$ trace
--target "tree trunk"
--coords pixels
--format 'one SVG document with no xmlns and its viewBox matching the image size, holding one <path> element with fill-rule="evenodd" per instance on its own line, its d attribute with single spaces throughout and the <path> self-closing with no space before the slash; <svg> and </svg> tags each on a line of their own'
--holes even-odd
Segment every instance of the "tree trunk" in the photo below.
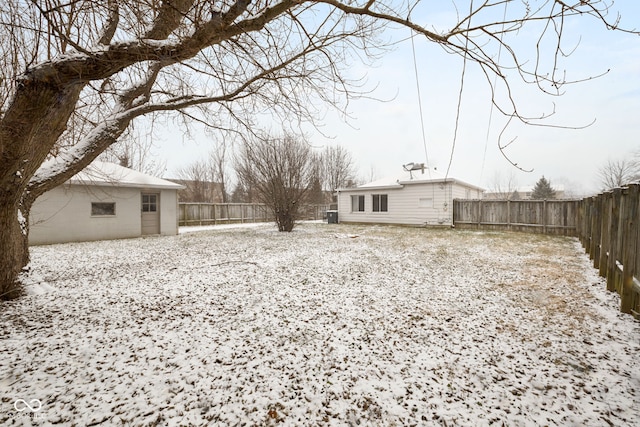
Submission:
<svg viewBox="0 0 640 427">
<path fill-rule="evenodd" d="M 0 230 L 2 230 L 2 235 L 0 239 L 0 299 L 8 300 L 16 298 L 21 295 L 22 291 L 21 285 L 19 282 L 19 275 L 23 268 L 27 266 L 29 262 L 28 233 L 28 222 L 29 208 L 21 207 L 20 198 L 14 196 L 13 201 L 10 194 L 5 193 L 0 199 Z"/>
<path fill-rule="evenodd" d="M 279 232 L 291 232 L 295 226 L 296 215 L 287 210 L 280 210 L 276 212 L 276 221 L 278 228 Z"/>
</svg>

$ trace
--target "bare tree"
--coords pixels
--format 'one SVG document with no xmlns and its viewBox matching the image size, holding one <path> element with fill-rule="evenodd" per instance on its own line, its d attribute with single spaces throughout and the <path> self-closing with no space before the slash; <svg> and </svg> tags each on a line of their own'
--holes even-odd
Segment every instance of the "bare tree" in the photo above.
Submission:
<svg viewBox="0 0 640 427">
<path fill-rule="evenodd" d="M 236 162 L 236 172 L 241 182 L 253 188 L 259 201 L 269 207 L 273 214 L 279 231 L 291 232 L 295 226 L 296 221 L 300 219 L 314 176 L 313 154 L 308 143 L 290 136 L 286 136 L 279 138 L 256 138 L 247 142 L 240 148 Z"/>
<path fill-rule="evenodd" d="M 598 174 L 601 184 L 605 190 L 621 187 L 639 179 L 640 179 L 640 160 L 637 155 L 633 157 L 627 157 L 617 160 L 609 160 L 599 169 Z"/>
<path fill-rule="evenodd" d="M 195 161 L 180 169 L 176 172 L 178 179 L 174 180 L 186 187 L 179 191 L 179 196 L 182 201 L 189 202 L 225 203 L 229 200 L 226 188 L 226 182 L 228 177 L 226 169 L 227 156 L 226 143 L 216 144 L 216 148 L 209 152 L 208 156 L 203 159 Z"/>
<path fill-rule="evenodd" d="M 158 177 L 163 177 L 166 170 L 166 161 L 159 159 L 154 155 L 153 150 L 155 148 L 153 132 L 144 133 L 130 127 L 119 139 L 117 142 L 107 148 L 99 157 L 103 161 L 115 163 L 144 173 Z"/>
<path fill-rule="evenodd" d="M 504 177 L 498 171 L 494 175 L 489 190 L 489 198 L 503 200 L 510 200 L 519 197 L 517 179 L 513 170 L 512 169 L 506 177 Z"/>
<path fill-rule="evenodd" d="M 205 202 L 212 203 L 218 201 L 215 186 L 213 179 L 213 174 L 210 163 L 203 160 L 198 160 L 178 170 L 177 173 L 179 179 L 175 181 L 181 184 L 186 188 L 179 191 L 179 197 L 181 201 L 199 203 Z"/>
<path fill-rule="evenodd" d="M 323 173 L 325 182 L 324 189 L 333 192 L 339 188 L 346 187 L 349 181 L 354 181 L 355 169 L 353 159 L 351 154 L 348 150 L 341 146 L 326 146 L 322 152 L 321 159 L 323 166 Z"/>
<path fill-rule="evenodd" d="M 568 82 L 560 61 L 566 53 L 562 42 L 574 19 L 595 19 L 609 29 L 618 29 L 618 18 L 608 19 L 609 0 L 575 1 L 546 1 L 532 7 L 526 2 L 477 2 L 453 1 L 458 23 L 439 28 L 412 20 L 410 16 L 428 16 L 433 2 L 410 1 L 405 8 L 390 0 L 224 0 L 212 4 L 211 0 L 4 0 L 0 6 L 0 227 L 0 297 L 9 298 L 19 294 L 18 275 L 28 261 L 28 220 L 31 207 L 38 196 L 71 178 L 117 141 L 135 119 L 142 116 L 156 117 L 164 112 L 179 111 L 184 122 L 199 120 L 216 129 L 254 129 L 255 116 L 266 111 L 280 121 L 315 121 L 322 116 L 321 104 L 341 108 L 362 88 L 345 77 L 343 68 L 355 58 L 374 59 L 391 42 L 380 37 L 387 24 L 402 26 L 483 69 L 489 85 L 497 75 L 499 84 L 509 88 L 508 74 L 525 80 L 556 96 Z M 541 42 L 531 49 L 539 60 L 531 61 L 528 52 L 518 52 L 512 38 L 527 28 L 538 32 Z M 528 122 L 536 119 L 522 115 L 509 95 L 505 103 L 493 101 L 503 114 Z"/>
<path fill-rule="evenodd" d="M 220 198 L 223 203 L 227 203 L 229 198 L 227 190 L 228 183 L 227 164 L 228 156 L 227 149 L 227 145 L 224 140 L 217 144 L 215 149 L 209 153 L 209 161 L 211 165 L 212 177 L 212 181 L 216 183 Z"/>
<path fill-rule="evenodd" d="M 375 181 L 375 180 L 380 179 L 380 174 L 378 170 L 372 163 L 369 168 L 368 173 L 363 174 L 352 180 L 348 180 L 345 187 L 353 187 Z"/>
</svg>

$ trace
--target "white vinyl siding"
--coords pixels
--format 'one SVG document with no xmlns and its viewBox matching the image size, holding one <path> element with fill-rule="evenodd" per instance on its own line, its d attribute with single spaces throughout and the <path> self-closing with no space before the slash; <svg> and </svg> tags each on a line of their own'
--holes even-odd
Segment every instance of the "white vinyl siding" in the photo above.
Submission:
<svg viewBox="0 0 640 427">
<path fill-rule="evenodd" d="M 434 204 L 433 203 L 433 198 L 420 198 L 419 201 L 419 207 L 424 208 L 433 208 Z"/>
</svg>

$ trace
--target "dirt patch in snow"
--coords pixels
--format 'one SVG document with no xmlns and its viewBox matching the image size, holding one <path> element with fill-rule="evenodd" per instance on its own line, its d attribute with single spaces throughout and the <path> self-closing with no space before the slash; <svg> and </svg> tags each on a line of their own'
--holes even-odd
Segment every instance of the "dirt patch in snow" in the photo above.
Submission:
<svg viewBox="0 0 640 427">
<path fill-rule="evenodd" d="M 365 425 L 526 426 L 533 425 L 640 426 L 640 323 L 618 312 L 619 299 L 606 288 L 575 239 L 521 234 L 309 223 L 286 235 L 265 224 L 248 229 L 215 229 L 176 236 L 32 247 L 32 286 L 40 291 L 16 301 L 2 303 L 0 315 L 0 423 L 11 425 Z"/>
</svg>

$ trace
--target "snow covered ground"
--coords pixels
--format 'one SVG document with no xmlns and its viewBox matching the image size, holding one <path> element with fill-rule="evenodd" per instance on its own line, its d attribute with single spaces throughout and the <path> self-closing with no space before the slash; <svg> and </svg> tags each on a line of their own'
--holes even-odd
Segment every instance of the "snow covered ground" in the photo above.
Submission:
<svg viewBox="0 0 640 427">
<path fill-rule="evenodd" d="M 32 247 L 31 295 L 0 305 L 0 425 L 146 425 L 423 426 L 640 426 L 640 322 L 618 312 L 618 295 L 608 293 L 576 240 L 523 234 L 304 223 L 292 233 L 279 233 L 270 224 L 248 228 L 222 228 L 173 236 Z"/>
</svg>

